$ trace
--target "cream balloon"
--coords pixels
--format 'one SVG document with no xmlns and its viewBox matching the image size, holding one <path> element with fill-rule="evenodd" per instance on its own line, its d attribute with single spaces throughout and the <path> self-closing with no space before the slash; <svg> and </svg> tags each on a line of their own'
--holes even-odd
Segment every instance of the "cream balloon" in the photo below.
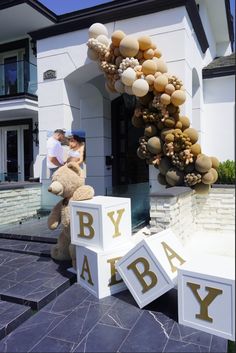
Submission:
<svg viewBox="0 0 236 353">
<path fill-rule="evenodd" d="M 149 90 L 149 86 L 148 82 L 144 79 L 137 79 L 139 80 L 135 80 L 132 86 L 132 90 L 134 95 L 138 97 L 142 97 L 146 95 L 147 94 Z"/>
</svg>

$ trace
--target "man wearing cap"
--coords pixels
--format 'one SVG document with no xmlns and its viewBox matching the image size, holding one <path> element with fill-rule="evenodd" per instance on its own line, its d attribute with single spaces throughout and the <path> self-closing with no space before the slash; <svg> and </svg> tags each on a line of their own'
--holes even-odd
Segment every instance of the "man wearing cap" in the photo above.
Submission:
<svg viewBox="0 0 236 353">
<path fill-rule="evenodd" d="M 61 144 L 65 139 L 65 131 L 62 129 L 56 129 L 53 134 L 47 141 L 47 167 L 49 168 L 50 172 L 50 177 L 52 177 L 52 175 L 60 166 L 64 165 L 63 154 L 63 149 Z"/>
</svg>

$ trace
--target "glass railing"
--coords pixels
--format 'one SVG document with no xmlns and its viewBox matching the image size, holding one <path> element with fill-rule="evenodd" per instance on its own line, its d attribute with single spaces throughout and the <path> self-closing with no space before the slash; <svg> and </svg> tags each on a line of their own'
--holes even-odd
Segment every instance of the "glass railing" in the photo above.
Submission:
<svg viewBox="0 0 236 353">
<path fill-rule="evenodd" d="M 13 96 L 19 94 L 25 94 L 27 93 L 36 95 L 37 89 L 37 66 L 24 60 L 20 61 L 10 61 L 4 64 L 0 64 L 0 96 Z"/>
<path fill-rule="evenodd" d="M 149 197 L 149 182 L 144 182 L 146 183 L 141 183 L 115 186 L 111 188 L 107 188 L 107 193 L 106 191 L 107 196 L 122 197 L 126 197 L 131 199 L 131 210 L 132 228 L 134 229 L 143 226 L 148 223 L 149 219 L 149 210 L 150 206 Z"/>
</svg>

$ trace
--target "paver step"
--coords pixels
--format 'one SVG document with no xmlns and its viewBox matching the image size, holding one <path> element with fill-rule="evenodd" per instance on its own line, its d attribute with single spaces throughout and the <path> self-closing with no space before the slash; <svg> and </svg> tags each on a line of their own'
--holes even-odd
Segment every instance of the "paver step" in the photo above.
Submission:
<svg viewBox="0 0 236 353">
<path fill-rule="evenodd" d="M 7 301 L 30 306 L 33 310 L 38 310 L 55 298 L 72 284 L 76 280 L 76 275 L 66 270 L 71 266 L 70 261 L 58 264 L 51 259 L 52 258 L 33 255 L 16 253 L 15 252 L 3 251 L 0 250 L 0 299 Z"/>
<path fill-rule="evenodd" d="M 0 250 L 4 251 L 8 251 L 10 252 L 28 254 L 32 255 L 45 256 L 50 256 L 50 250 L 52 246 L 52 244 L 39 242 L 35 242 L 22 240 L 8 239 L 0 238 Z"/>
<path fill-rule="evenodd" d="M 56 233 L 54 237 L 50 236 L 34 235 L 24 234 L 18 234 L 10 233 L 0 232 L 0 239 L 8 239 L 21 240 L 30 241 L 34 242 L 34 241 L 42 243 L 47 243 L 54 244 L 57 242 Z"/>
<path fill-rule="evenodd" d="M 0 299 L 0 339 L 4 338 L 7 335 L 15 329 L 32 315 L 32 311 L 30 307 L 18 304 L 6 302 L 7 301 L 1 301 Z"/>
</svg>

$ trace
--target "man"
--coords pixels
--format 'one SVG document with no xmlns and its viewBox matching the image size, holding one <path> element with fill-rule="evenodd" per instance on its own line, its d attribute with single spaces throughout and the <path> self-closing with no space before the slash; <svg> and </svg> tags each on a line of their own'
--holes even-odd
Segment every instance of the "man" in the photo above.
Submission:
<svg viewBox="0 0 236 353">
<path fill-rule="evenodd" d="M 65 131 L 62 129 L 56 129 L 53 134 L 47 141 L 47 167 L 49 168 L 50 172 L 50 177 L 51 179 L 53 173 L 61 166 L 64 165 L 63 154 L 63 149 L 61 143 L 62 142 L 64 141 L 65 137 Z"/>
</svg>

